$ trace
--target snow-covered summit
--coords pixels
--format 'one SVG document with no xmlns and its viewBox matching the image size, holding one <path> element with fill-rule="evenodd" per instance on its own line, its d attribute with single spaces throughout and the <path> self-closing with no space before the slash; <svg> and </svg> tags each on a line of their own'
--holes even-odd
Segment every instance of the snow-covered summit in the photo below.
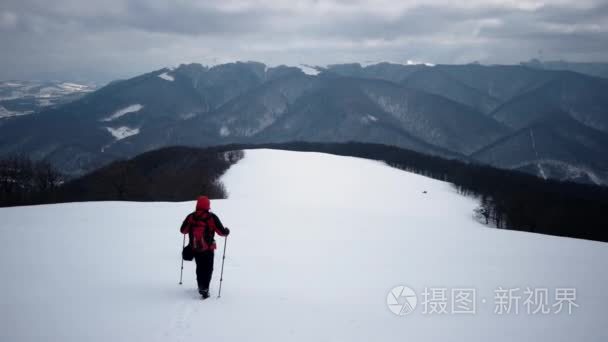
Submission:
<svg viewBox="0 0 608 342">
<path fill-rule="evenodd" d="M 318 75 L 320 73 L 319 68 L 320 67 L 316 67 L 305 64 L 301 64 L 297 66 L 304 74 L 314 76 Z"/>
<path fill-rule="evenodd" d="M 214 297 L 202 303 L 197 297 L 193 263 L 186 263 L 183 286 L 178 285 L 182 237 L 177 233 L 183 217 L 194 209 L 194 203 L 139 203 L 117 202 L 79 203 L 0 209 L 0 295 L 4 319 L 0 321 L 0 339 L 8 341 L 54 340 L 71 341 L 350 341 L 392 341 L 398 339 L 421 341 L 604 341 L 607 335 L 604 312 L 608 297 L 604 260 L 608 257 L 608 247 L 601 243 L 485 228 L 470 217 L 476 200 L 458 195 L 449 184 L 392 168 L 378 162 L 323 154 L 252 149 L 222 177 L 231 198 L 212 202 L 212 208 L 233 233 L 229 236 L 221 300 Z M 554 303 L 553 291 L 557 288 L 576 289 L 576 305 L 571 316 L 566 313 L 525 314 L 525 287 L 549 290 L 548 304 Z M 410 315 L 396 316 L 387 304 L 393 288 L 400 285 L 410 286 L 417 294 L 417 307 Z M 495 314 L 495 289 L 519 289 L 519 313 Z M 466 314 L 452 313 L 452 289 L 475 289 L 477 312 Z M 424 313 L 424 288 L 445 289 L 446 313 Z M 217 295 L 221 248 L 216 254 L 212 294 Z M 442 291 L 435 291 L 434 308 L 441 310 L 444 302 Z"/>
<path fill-rule="evenodd" d="M 174 76 L 171 75 L 167 72 L 165 72 L 160 74 L 159 73 L 158 77 L 167 81 L 173 82 L 175 80 Z"/>
</svg>

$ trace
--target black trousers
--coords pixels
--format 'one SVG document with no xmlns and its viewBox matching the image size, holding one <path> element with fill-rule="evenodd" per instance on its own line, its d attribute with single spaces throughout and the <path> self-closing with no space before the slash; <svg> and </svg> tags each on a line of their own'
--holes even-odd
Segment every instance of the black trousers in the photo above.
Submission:
<svg viewBox="0 0 608 342">
<path fill-rule="evenodd" d="M 196 271 L 198 287 L 200 290 L 209 289 L 209 285 L 212 277 L 214 260 L 214 251 L 210 250 L 212 251 L 207 251 L 195 253 Z"/>
</svg>

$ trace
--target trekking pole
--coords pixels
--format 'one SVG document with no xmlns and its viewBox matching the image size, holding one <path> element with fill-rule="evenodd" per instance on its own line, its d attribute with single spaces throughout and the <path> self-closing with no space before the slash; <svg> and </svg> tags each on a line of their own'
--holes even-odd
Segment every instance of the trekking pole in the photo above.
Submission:
<svg viewBox="0 0 608 342">
<path fill-rule="evenodd" d="M 184 269 L 183 265 L 184 265 L 183 255 L 181 259 L 181 263 L 180 278 L 179 285 L 182 285 L 183 269 Z M 186 235 L 184 233 L 183 241 L 182 252 L 185 247 L 185 239 Z"/>
<path fill-rule="evenodd" d="M 225 256 L 226 250 L 227 240 L 228 236 L 226 236 L 224 240 L 224 247 L 223 251 L 222 262 L 220 278 L 220 282 L 218 294 L 218 298 L 222 297 L 221 296 L 221 292 L 223 277 L 223 273 Z"/>
</svg>

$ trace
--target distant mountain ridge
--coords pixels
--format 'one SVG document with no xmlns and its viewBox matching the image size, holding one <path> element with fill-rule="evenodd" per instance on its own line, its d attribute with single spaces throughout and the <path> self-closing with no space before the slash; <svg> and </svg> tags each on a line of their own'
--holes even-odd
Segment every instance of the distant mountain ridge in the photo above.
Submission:
<svg viewBox="0 0 608 342">
<path fill-rule="evenodd" d="M 7 117 L 31 114 L 38 111 L 70 102 L 75 100 L 96 89 L 95 84 L 81 84 L 72 82 L 58 81 L 32 81 L 11 80 L 7 81 L 0 81 L 0 120 Z"/>
<path fill-rule="evenodd" d="M 332 142 L 358 141 L 393 145 L 432 155 L 486 163 L 505 168 L 522 170 L 544 177 L 608 184 L 608 174 L 602 151 L 608 132 L 608 105 L 603 94 L 608 92 L 608 80 L 566 71 L 547 70 L 519 65 L 506 66 L 458 65 L 407 65 L 384 63 L 366 66 L 347 64 L 322 67 L 307 66 L 295 67 L 286 66 L 270 67 L 258 62 L 238 62 L 208 67 L 196 63 L 161 69 L 126 80 L 113 82 L 72 102 L 25 117 L 0 120 L 0 155 L 21 152 L 38 159 L 48 158 L 63 172 L 76 175 L 93 170 L 114 160 L 171 145 L 208 146 L 232 143 L 260 143 L 293 141 Z M 532 142 L 529 132 L 537 133 L 539 142 Z"/>
<path fill-rule="evenodd" d="M 560 60 L 561 61 L 541 61 L 537 59 L 533 59 L 527 62 L 522 62 L 521 65 L 533 68 L 548 70 L 556 70 L 571 71 L 597 77 L 608 78 L 608 63 L 594 62 L 572 62 Z"/>
</svg>

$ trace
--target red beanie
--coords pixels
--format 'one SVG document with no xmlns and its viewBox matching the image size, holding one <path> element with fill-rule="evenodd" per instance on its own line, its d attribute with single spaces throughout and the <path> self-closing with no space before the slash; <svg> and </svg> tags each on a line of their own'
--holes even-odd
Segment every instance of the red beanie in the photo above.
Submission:
<svg viewBox="0 0 608 342">
<path fill-rule="evenodd" d="M 197 210 L 209 210 L 210 208 L 210 201 L 208 197 L 206 196 L 199 196 L 197 200 L 196 209 Z"/>
</svg>

